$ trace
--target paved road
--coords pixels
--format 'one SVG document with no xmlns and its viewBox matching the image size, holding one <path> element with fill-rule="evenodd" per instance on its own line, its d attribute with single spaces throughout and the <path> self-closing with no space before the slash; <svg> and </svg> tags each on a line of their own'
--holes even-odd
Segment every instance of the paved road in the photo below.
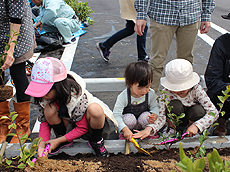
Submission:
<svg viewBox="0 0 230 172">
<path fill-rule="evenodd" d="M 111 51 L 110 59 L 108 63 L 104 62 L 100 57 L 95 45 L 98 42 L 103 41 L 124 27 L 126 22 L 122 19 L 120 17 L 119 5 L 118 0 L 87 0 L 89 4 L 94 12 L 90 17 L 96 22 L 83 30 L 86 30 L 86 34 L 82 35 L 79 40 L 71 70 L 75 72 L 84 78 L 110 78 L 123 77 L 124 69 L 129 63 L 137 60 L 136 43 L 136 34 L 133 35 L 115 44 Z M 211 46 L 199 37 L 198 36 L 194 53 L 195 58 L 194 65 L 194 70 L 199 74 L 203 75 L 208 61 Z M 216 7 L 212 17 L 212 22 L 221 27 L 229 31 L 230 21 L 221 19 L 220 14 L 229 14 L 230 0 L 216 0 Z M 100 93 L 94 94 L 104 101 L 113 109 L 113 108 L 118 92 L 113 93 Z M 175 58 L 176 56 L 176 42 L 174 38 L 167 58 L 167 62 Z M 47 53 L 43 53 L 40 57 L 52 56 L 60 58 L 64 49 L 63 48 Z M 32 106 L 31 113 L 31 129 L 36 119 L 36 106 Z M 221 33 L 213 29 L 212 28 L 207 35 L 215 40 Z M 147 53 L 150 54 L 150 35 L 148 31 L 147 38 Z"/>
</svg>

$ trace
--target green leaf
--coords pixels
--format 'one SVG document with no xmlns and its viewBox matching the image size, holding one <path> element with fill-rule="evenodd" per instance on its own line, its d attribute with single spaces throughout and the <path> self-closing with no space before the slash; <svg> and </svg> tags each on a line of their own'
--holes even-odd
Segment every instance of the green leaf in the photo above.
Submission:
<svg viewBox="0 0 230 172">
<path fill-rule="evenodd" d="M 223 105 L 223 103 L 217 103 L 217 105 L 221 108 Z"/>
<path fill-rule="evenodd" d="M 19 169 L 24 169 L 26 166 L 27 165 L 22 163 L 17 166 Z"/>
<path fill-rule="evenodd" d="M 225 111 L 222 111 L 221 114 L 221 116 L 224 116 L 225 115 Z"/>
<path fill-rule="evenodd" d="M 185 165 L 180 161 L 180 162 L 175 164 L 178 166 L 183 170 L 187 170 L 187 166 Z"/>
<path fill-rule="evenodd" d="M 180 114 L 178 118 L 180 118 L 180 119 L 185 117 L 185 113 L 181 113 L 181 116 Z"/>
<path fill-rule="evenodd" d="M 206 153 L 205 147 L 206 148 L 207 147 L 203 146 L 201 147 L 200 148 L 200 154 L 203 158 Z"/>
<path fill-rule="evenodd" d="M 205 159 L 203 158 L 199 159 L 198 159 L 194 161 L 194 171 L 198 171 L 199 170 L 203 171 L 205 167 Z"/>
<path fill-rule="evenodd" d="M 207 113 L 213 117 L 217 116 L 214 114 L 216 113 L 211 112 Z"/>
<path fill-rule="evenodd" d="M 11 119 L 13 115 L 17 113 L 18 112 L 13 111 L 15 112 L 11 112 L 10 115 Z"/>
<path fill-rule="evenodd" d="M 212 156 L 211 153 L 208 153 L 206 157 L 207 157 L 209 164 L 209 171 L 212 172 L 216 172 L 216 168 L 212 160 Z"/>
<path fill-rule="evenodd" d="M 16 44 L 17 44 L 17 41 L 11 41 Z"/>
<path fill-rule="evenodd" d="M 200 143 L 203 143 L 204 139 L 204 135 L 200 135 L 199 140 Z"/>
<path fill-rule="evenodd" d="M 6 44 L 5 47 L 5 51 L 8 51 L 10 49 L 10 45 L 8 44 Z"/>
<path fill-rule="evenodd" d="M 220 100 L 223 104 L 224 102 L 225 101 L 223 96 L 217 96 L 219 100 Z"/>
<path fill-rule="evenodd" d="M 34 167 L 34 163 L 29 159 L 28 158 L 27 163 L 30 167 Z"/>
<path fill-rule="evenodd" d="M 215 123 L 210 127 L 213 127 L 219 125 L 219 123 Z"/>
<path fill-rule="evenodd" d="M 216 163 L 218 163 L 222 165 L 220 166 L 224 166 L 223 160 L 221 158 L 218 152 L 215 148 L 213 148 L 213 152 L 211 153 L 212 157 L 211 155 L 213 163 L 216 165 Z"/>
<path fill-rule="evenodd" d="M 183 160 L 186 156 L 183 149 L 183 145 L 180 141 L 179 146 L 179 150 L 180 160 Z"/>
<path fill-rule="evenodd" d="M 14 133 L 10 133 L 5 136 L 18 136 Z"/>
<path fill-rule="evenodd" d="M 2 116 L 0 119 L 11 119 L 7 116 Z"/>
<path fill-rule="evenodd" d="M 17 118 L 18 114 L 16 114 L 12 116 L 12 121 L 13 121 Z"/>
<path fill-rule="evenodd" d="M 203 132 L 204 137 L 207 137 L 209 133 L 207 129 L 206 128 Z"/>
<path fill-rule="evenodd" d="M 7 165 L 11 165 L 12 161 L 7 159 L 6 160 Z"/>
</svg>

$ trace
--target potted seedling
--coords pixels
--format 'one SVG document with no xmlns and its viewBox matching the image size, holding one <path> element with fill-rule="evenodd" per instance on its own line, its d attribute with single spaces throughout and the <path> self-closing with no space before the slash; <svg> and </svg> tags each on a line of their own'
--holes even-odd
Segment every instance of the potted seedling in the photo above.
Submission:
<svg viewBox="0 0 230 172">
<path fill-rule="evenodd" d="M 9 99 L 13 97 L 13 87 L 5 85 L 4 80 L 4 72 L 2 70 L 2 65 L 3 65 L 5 61 L 5 57 L 7 56 L 7 52 L 10 48 L 10 43 L 12 42 L 16 44 L 17 44 L 17 41 L 12 41 L 12 38 L 15 36 L 21 35 L 17 33 L 12 30 L 11 31 L 13 34 L 13 36 L 9 35 L 6 35 L 9 37 L 10 41 L 9 43 L 4 42 L 5 46 L 5 48 L 4 46 L 5 51 L 4 53 L 0 55 L 0 102 L 7 101 L 5 100 Z"/>
</svg>

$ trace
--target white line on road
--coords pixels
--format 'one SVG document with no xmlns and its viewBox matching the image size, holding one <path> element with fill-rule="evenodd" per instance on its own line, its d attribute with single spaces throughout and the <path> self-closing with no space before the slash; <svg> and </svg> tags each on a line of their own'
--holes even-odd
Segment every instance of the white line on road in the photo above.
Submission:
<svg viewBox="0 0 230 172">
<path fill-rule="evenodd" d="M 215 40 L 211 38 L 211 37 L 206 34 L 200 34 L 200 30 L 198 30 L 198 34 L 196 34 L 208 44 L 212 47 L 215 41 Z M 221 33 L 222 34 L 228 33 L 230 32 L 217 25 L 211 22 L 211 28 L 212 28 Z"/>
</svg>

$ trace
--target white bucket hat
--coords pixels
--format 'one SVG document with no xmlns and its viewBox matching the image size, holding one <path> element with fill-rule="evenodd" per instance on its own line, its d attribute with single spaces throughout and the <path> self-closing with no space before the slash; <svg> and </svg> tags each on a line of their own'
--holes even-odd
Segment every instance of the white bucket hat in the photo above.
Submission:
<svg viewBox="0 0 230 172">
<path fill-rule="evenodd" d="M 187 60 L 183 59 L 177 59 L 170 61 L 166 66 L 165 70 L 165 74 L 166 76 L 161 78 L 161 85 L 171 91 L 181 91 L 186 90 L 191 88 L 195 85 L 199 83 L 200 79 L 199 75 L 195 72 L 193 72 L 193 68 L 191 63 Z"/>
</svg>

